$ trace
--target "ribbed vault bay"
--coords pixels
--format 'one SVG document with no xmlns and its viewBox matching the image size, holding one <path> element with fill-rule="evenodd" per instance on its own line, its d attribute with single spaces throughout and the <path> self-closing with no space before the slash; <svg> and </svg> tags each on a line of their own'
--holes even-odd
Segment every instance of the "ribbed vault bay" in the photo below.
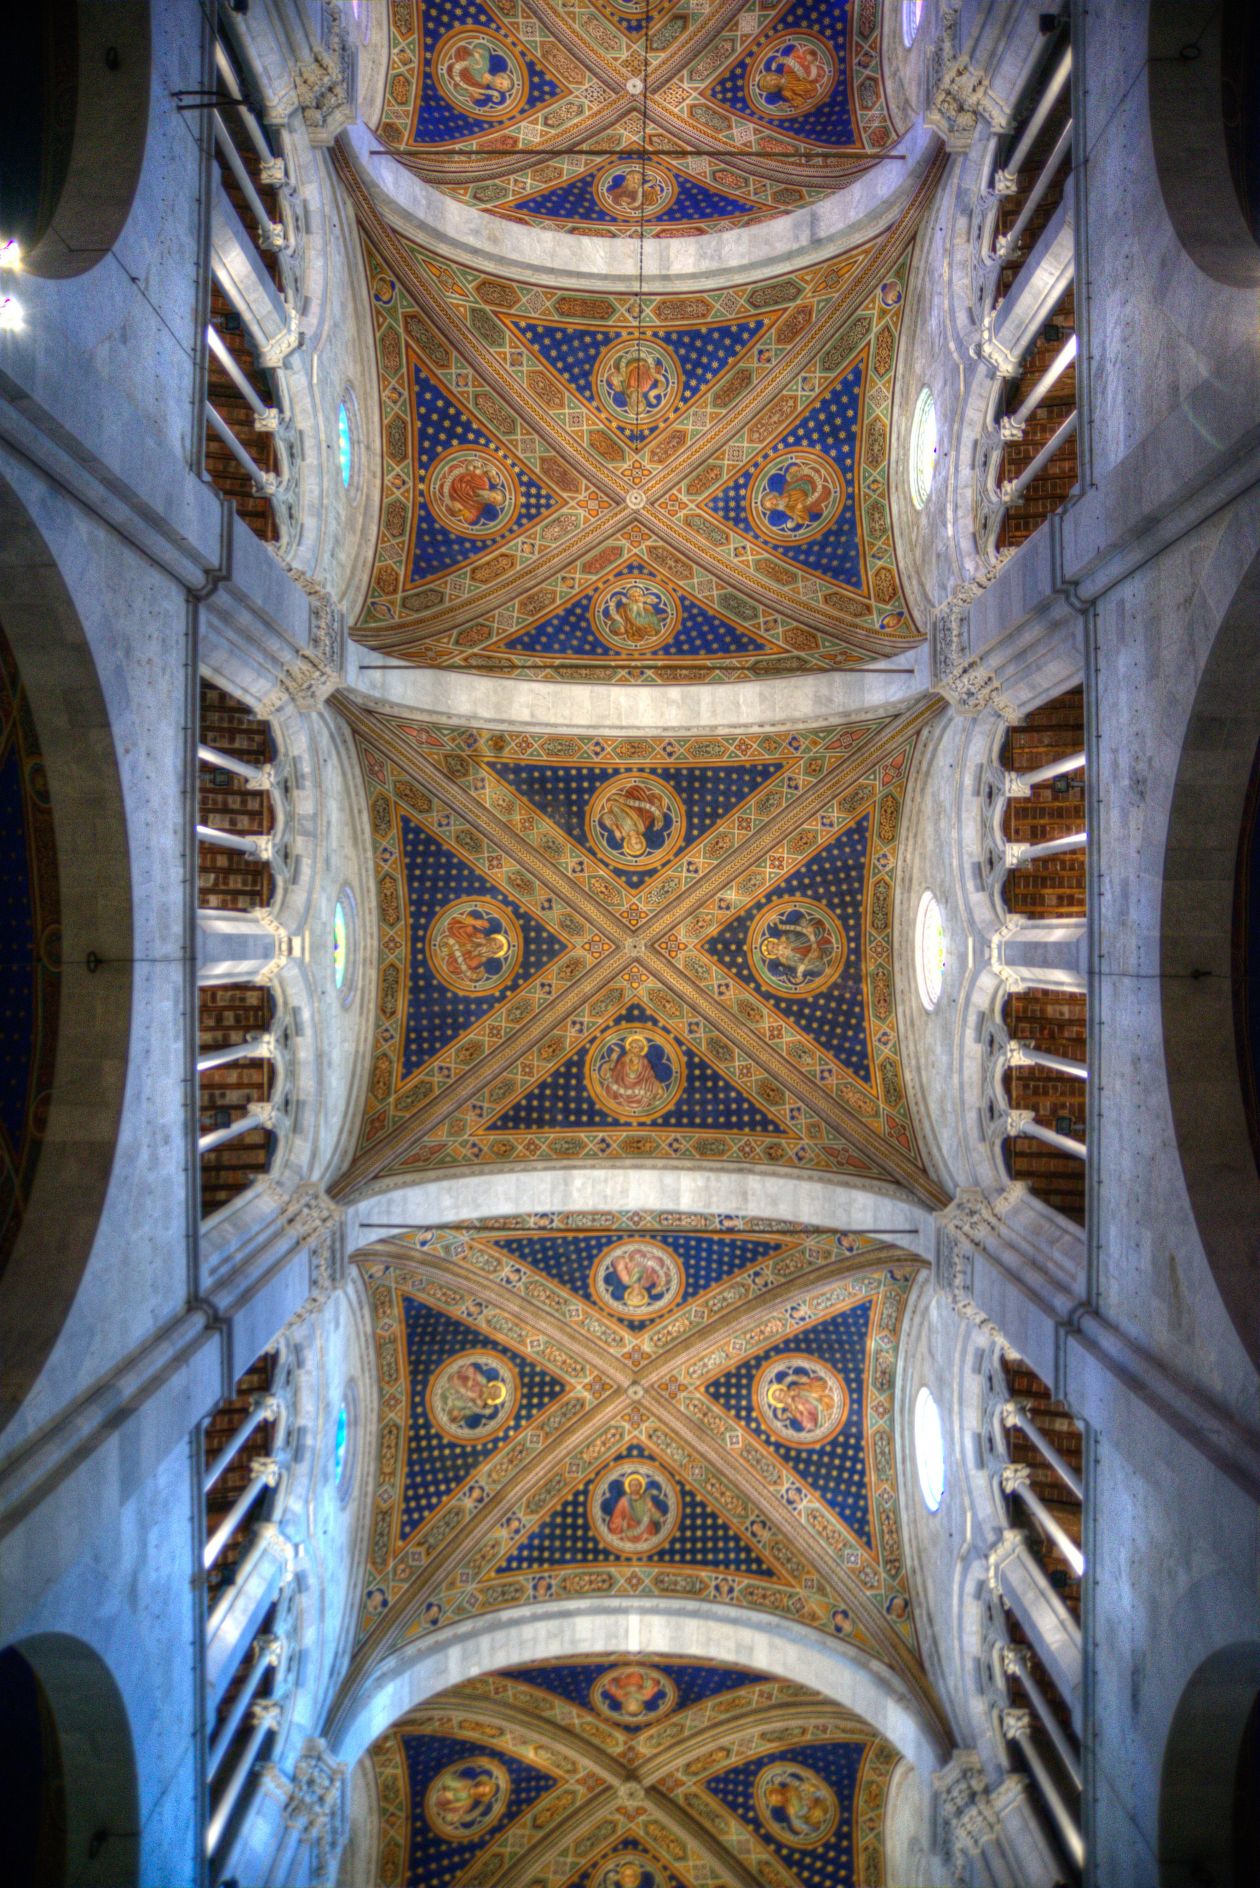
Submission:
<svg viewBox="0 0 1260 1888">
<path fill-rule="evenodd" d="M 541 0 L 392 0 L 385 97 L 376 132 L 397 157 L 441 189 L 480 209 L 554 231 L 668 237 L 739 228 L 814 202 L 869 167 L 895 138 L 882 80 L 879 0 Z"/>
</svg>

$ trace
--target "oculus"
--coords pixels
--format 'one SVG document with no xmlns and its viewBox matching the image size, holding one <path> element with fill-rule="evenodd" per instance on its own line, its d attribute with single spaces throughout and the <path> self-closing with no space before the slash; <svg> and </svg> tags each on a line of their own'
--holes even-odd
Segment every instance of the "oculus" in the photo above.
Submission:
<svg viewBox="0 0 1260 1888">
<path fill-rule="evenodd" d="M 915 941 L 915 963 L 919 995 L 924 1008 L 930 1012 L 936 1008 L 942 993 L 947 959 L 945 930 L 939 903 L 931 890 L 924 890 L 916 916 Z"/>
<path fill-rule="evenodd" d="M 919 395 L 912 419 L 909 452 L 910 495 L 914 507 L 921 510 L 926 504 L 934 479 L 938 450 L 938 427 L 934 398 L 929 388 L 923 388 Z"/>
<path fill-rule="evenodd" d="M 519 923 L 505 907 L 492 900 L 461 899 L 445 907 L 432 922 L 426 940 L 426 957 L 437 978 L 447 987 L 461 994 L 479 995 L 507 984 L 521 959 L 522 939 Z"/>
<path fill-rule="evenodd" d="M 930 1390 L 924 1384 L 918 1391 L 914 1407 L 914 1445 L 917 1470 L 922 1497 L 929 1512 L 937 1513 L 943 1500 L 945 1485 L 945 1443 L 939 1409 Z"/>
<path fill-rule="evenodd" d="M 849 1408 L 845 1386 L 836 1372 L 818 1359 L 799 1353 L 774 1358 L 761 1369 L 756 1379 L 755 1394 L 758 1416 L 770 1434 L 794 1446 L 807 1447 L 818 1446 L 832 1439 L 843 1425 Z"/>
<path fill-rule="evenodd" d="M 589 1500 L 589 1522 L 599 1542 L 618 1555 L 647 1555 L 664 1546 L 676 1529 L 680 1514 L 680 1499 L 676 1485 L 661 1469 L 647 1462 L 632 1462 L 620 1464 L 604 1472 L 592 1485 Z"/>
<path fill-rule="evenodd" d="M 679 1098 L 685 1081 L 681 1055 L 676 1046 L 660 1032 L 650 1028 L 630 1029 L 615 1027 L 597 1040 L 588 1053 L 585 1084 L 596 1105 L 618 1118 L 639 1121 L 650 1119 L 666 1111 Z"/>
<path fill-rule="evenodd" d="M 426 1822 L 433 1833 L 448 1841 L 461 1842 L 482 1836 L 500 1820 L 506 1808 L 511 1787 L 509 1775 L 503 1765 L 493 1759 L 476 1759 L 448 1766 L 435 1777 L 426 1792 L 423 1805 Z"/>
<path fill-rule="evenodd" d="M 593 597 L 590 608 L 591 625 L 601 640 L 614 649 L 636 653 L 659 647 L 675 633 L 680 619 L 680 604 L 673 592 L 657 580 L 620 578 L 604 584 Z"/>
<path fill-rule="evenodd" d="M 623 867 L 659 866 L 674 853 L 682 841 L 685 829 L 685 814 L 679 797 L 664 783 L 649 775 L 621 774 L 598 789 L 590 801 L 585 822 L 587 836 L 596 853 L 615 865 Z"/>
<path fill-rule="evenodd" d="M 796 118 L 818 109 L 835 90 L 839 69 L 833 49 L 822 39 L 812 34 L 784 34 L 772 40 L 749 66 L 746 82 L 746 94 L 752 111 L 775 118 Z"/>
<path fill-rule="evenodd" d="M 808 449 L 793 449 L 774 455 L 754 478 L 749 495 L 749 512 L 754 529 L 775 542 L 795 543 L 813 539 L 828 528 L 842 509 L 846 495 L 845 479 L 837 466 L 822 454 Z"/>
<path fill-rule="evenodd" d="M 840 921 L 817 901 L 796 899 L 775 901 L 761 913 L 750 930 L 746 946 L 747 960 L 760 985 L 778 994 L 792 996 L 814 995 L 832 983 L 844 967 L 848 947 Z"/>
<path fill-rule="evenodd" d="M 814 1771 L 801 1764 L 777 1762 L 768 1765 L 758 1774 L 754 1787 L 755 1808 L 763 1824 L 779 1840 L 796 1848 L 811 1848 L 823 1842 L 835 1831 L 839 1817 L 839 1805 L 834 1792 Z"/>
<path fill-rule="evenodd" d="M 618 219 L 642 221 L 659 217 L 672 203 L 676 195 L 677 186 L 670 172 L 656 163 L 633 160 L 610 163 L 596 172 L 592 185 L 595 201 L 602 210 Z"/>
<path fill-rule="evenodd" d="M 591 1290 L 596 1301 L 605 1308 L 622 1316 L 640 1318 L 656 1315 L 674 1304 L 683 1290 L 685 1279 L 683 1267 L 673 1252 L 652 1240 L 636 1238 L 621 1241 L 607 1249 L 596 1261 L 591 1272 Z"/>
<path fill-rule="evenodd" d="M 649 1666 L 630 1665 L 616 1668 L 600 1676 L 591 1687 L 590 1700 L 592 1709 L 602 1716 L 617 1724 L 646 1722 L 663 1716 L 672 1709 L 677 1700 L 676 1687 L 665 1674 Z"/>
<path fill-rule="evenodd" d="M 439 455 L 428 472 L 424 488 L 428 506 L 438 523 L 455 534 L 476 538 L 490 537 L 510 528 L 520 507 L 520 491 L 512 471 L 488 453 L 458 446 Z"/>
<path fill-rule="evenodd" d="M 439 42 L 433 54 L 433 73 L 439 92 L 456 111 L 477 118 L 501 119 L 514 114 L 526 94 L 526 75 L 520 59 L 504 39 L 490 30 L 460 30 L 449 32 Z"/>
<path fill-rule="evenodd" d="M 593 1879 L 592 1888 L 664 1888 L 662 1879 L 655 1869 L 638 1855 L 624 1853 L 613 1858 Z"/>
<path fill-rule="evenodd" d="M 448 1360 L 432 1377 L 425 1397 L 433 1425 L 448 1439 L 463 1444 L 482 1442 L 501 1431 L 515 1414 L 520 1398 L 520 1382 L 516 1371 L 506 1358 L 489 1351 L 468 1351 Z"/>
<path fill-rule="evenodd" d="M 614 419 L 634 425 L 662 419 L 674 406 L 681 390 L 682 374 L 678 360 L 669 348 L 654 339 L 633 338 L 615 343 L 605 350 L 596 365 L 594 383 L 599 402 Z"/>
</svg>

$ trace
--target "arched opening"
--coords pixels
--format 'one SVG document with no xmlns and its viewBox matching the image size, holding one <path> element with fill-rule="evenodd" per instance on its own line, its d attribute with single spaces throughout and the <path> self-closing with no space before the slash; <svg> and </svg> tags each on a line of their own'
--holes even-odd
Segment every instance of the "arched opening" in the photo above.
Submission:
<svg viewBox="0 0 1260 1888">
<path fill-rule="evenodd" d="M 139 1879 L 138 1788 L 131 1733 L 120 1691 L 102 1659 L 81 1641 L 62 1634 L 38 1635 L 0 1651 L 0 1757 L 6 1781 L 6 1848 L 9 1878 L 35 1888 L 127 1888 Z"/>
<path fill-rule="evenodd" d="M 86 1265 L 109 1182 L 125 1081 L 130 1022 L 132 932 L 130 878 L 122 795 L 105 702 L 83 628 L 51 554 L 11 489 L 0 482 L 0 619 L 12 661 L 5 690 L 17 713 L 6 734 L 8 939 L 11 962 L 6 969 L 5 1132 L 9 1144 L 3 1182 L 5 1235 L 0 1287 L 0 1325 L 5 1335 L 0 1423 L 8 1420 L 35 1379 L 59 1334 Z M 51 1030 L 53 1000 L 75 1027 Z"/>
<path fill-rule="evenodd" d="M 1199 1666 L 1180 1697 L 1170 1728 L 1161 1775 L 1159 1823 L 1159 1888 L 1242 1888 L 1260 1875 L 1260 1643 L 1242 1642 L 1219 1649 Z"/>
<path fill-rule="evenodd" d="M 1260 31 L 1247 0 L 1194 0 L 1153 0 L 1150 15 L 1148 75 L 1151 136 L 1160 189 L 1168 217 L 1183 248 L 1203 273 L 1224 284 L 1242 287 L 1260 282 L 1260 247 L 1256 235 L 1260 209 L 1260 139 L 1255 110 Z"/>
<path fill-rule="evenodd" d="M 0 125 L 0 238 L 21 244 L 25 268 L 38 276 L 60 278 L 84 274 L 108 252 L 119 236 L 131 210 L 143 160 L 148 123 L 150 48 L 148 0 L 46 0 L 39 6 L 18 9 L 8 24 L 6 39 L 6 109 Z"/>
<path fill-rule="evenodd" d="M 1161 918 L 1161 959 L 1165 1063 L 1178 1150 L 1195 1219 L 1215 1281 L 1236 1330 L 1254 1363 L 1260 1368 L 1260 1175 L 1254 1155 L 1242 1071 L 1250 1072 L 1255 993 L 1247 965 L 1253 961 L 1254 825 L 1247 823 L 1260 731 L 1260 654 L 1254 630 L 1260 605 L 1260 558 L 1252 564 L 1221 624 L 1201 678 L 1184 739 L 1166 840 Z"/>
</svg>

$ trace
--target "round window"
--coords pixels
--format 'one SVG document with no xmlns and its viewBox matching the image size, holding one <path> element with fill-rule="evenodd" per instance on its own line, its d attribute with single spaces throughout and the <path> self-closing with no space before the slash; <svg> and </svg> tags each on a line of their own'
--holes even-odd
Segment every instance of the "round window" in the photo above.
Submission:
<svg viewBox="0 0 1260 1888">
<path fill-rule="evenodd" d="M 351 423 L 347 405 L 343 399 L 338 410 L 338 447 L 340 471 L 344 486 L 348 489 L 351 483 L 353 468 L 353 445 Z"/>
<path fill-rule="evenodd" d="M 347 915 L 343 902 L 338 900 L 334 909 L 333 920 L 333 972 L 335 986 L 339 992 L 345 985 L 348 966 L 349 944 L 349 931 Z"/>
<path fill-rule="evenodd" d="M 940 906 L 933 893 L 925 891 L 921 899 L 916 920 L 915 953 L 916 972 L 920 999 L 928 1012 L 935 1009 L 941 997 L 947 958 L 945 932 Z"/>
<path fill-rule="evenodd" d="M 932 486 L 938 456 L 938 435 L 935 405 L 932 393 L 927 387 L 920 392 L 913 416 L 910 439 L 909 470 L 911 499 L 916 509 L 922 509 L 926 502 Z"/>
<path fill-rule="evenodd" d="M 937 1404 L 928 1387 L 922 1385 L 917 1394 L 914 1409 L 914 1444 L 918 1477 L 924 1504 L 934 1514 L 941 1506 L 945 1488 L 945 1449 L 943 1429 Z"/>
<path fill-rule="evenodd" d="M 903 0 L 902 13 L 902 32 L 905 46 L 910 47 L 915 41 L 921 22 L 924 0 Z"/>
<path fill-rule="evenodd" d="M 348 1437 L 348 1412 L 344 1402 L 340 1408 L 337 1417 L 334 1442 L 334 1483 L 340 1484 L 345 1467 Z"/>
</svg>

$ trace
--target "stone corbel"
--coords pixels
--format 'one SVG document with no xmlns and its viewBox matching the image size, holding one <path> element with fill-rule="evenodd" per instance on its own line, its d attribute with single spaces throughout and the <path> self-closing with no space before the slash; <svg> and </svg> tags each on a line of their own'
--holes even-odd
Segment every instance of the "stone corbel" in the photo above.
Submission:
<svg viewBox="0 0 1260 1888">
<path fill-rule="evenodd" d="M 1019 719 L 1018 713 L 1004 697 L 996 676 L 975 657 L 970 657 L 939 677 L 936 683 L 937 690 L 962 714 L 977 715 L 990 709 L 1011 725 Z"/>
<path fill-rule="evenodd" d="M 1004 379 L 1014 378 L 1020 371 L 1023 361 L 1005 347 L 995 334 L 995 323 L 1003 305 L 999 303 L 984 313 L 979 329 L 967 346 L 972 359 L 987 363 Z"/>
<path fill-rule="evenodd" d="M 942 11 L 940 32 L 929 57 L 928 86 L 929 103 L 924 115 L 926 124 L 942 137 L 950 151 L 968 150 L 982 118 L 997 132 L 1011 128 L 1011 114 L 991 90 L 988 75 L 958 53 L 959 5 L 946 5 Z"/>
<path fill-rule="evenodd" d="M 341 23 L 341 10 L 334 0 L 327 0 L 326 13 L 329 23 L 327 43 L 313 46 L 310 58 L 293 69 L 294 95 L 302 113 L 311 145 L 318 148 L 330 145 L 342 129 L 353 123 L 356 113 L 356 60 L 352 40 Z"/>
<path fill-rule="evenodd" d="M 278 686 L 259 705 L 258 713 L 263 719 L 273 717 L 289 702 L 304 712 L 315 712 L 341 684 L 341 675 L 318 655 L 309 651 L 299 652 L 295 660 L 281 672 Z"/>
<path fill-rule="evenodd" d="M 305 338 L 300 326 L 299 312 L 296 307 L 286 306 L 285 327 L 259 350 L 257 357 L 260 366 L 274 368 L 281 366 L 291 353 L 303 344 Z"/>
<path fill-rule="evenodd" d="M 932 1783 L 937 1805 L 941 1839 L 939 1844 L 956 1883 L 966 1881 L 968 1861 L 1000 1838 L 1000 1820 L 991 1798 L 980 1757 L 975 1750 L 960 1750 L 955 1752 L 949 1764 L 933 1776 Z"/>
</svg>

